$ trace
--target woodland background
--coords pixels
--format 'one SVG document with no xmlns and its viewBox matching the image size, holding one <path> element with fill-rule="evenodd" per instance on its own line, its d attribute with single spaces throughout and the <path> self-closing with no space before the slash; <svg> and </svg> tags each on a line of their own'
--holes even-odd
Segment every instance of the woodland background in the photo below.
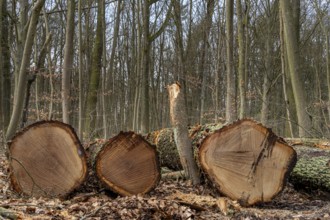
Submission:
<svg viewBox="0 0 330 220">
<path fill-rule="evenodd" d="M 277 134 L 287 137 L 330 137 L 330 53 L 329 46 L 330 24 L 330 2 L 319 0 L 225 0 L 173 0 L 169 1 L 157 0 L 83 0 L 74 1 L 52 0 L 0 0 L 0 37 L 1 41 L 0 60 L 0 122 L 4 137 L 9 140 L 19 127 L 44 119 L 61 120 L 74 126 L 81 138 L 89 139 L 97 137 L 107 138 L 122 130 L 132 130 L 143 133 L 170 126 L 168 96 L 166 86 L 176 81 L 180 82 L 185 94 L 186 113 L 190 124 L 205 123 L 230 122 L 242 117 L 251 117 L 272 128 Z"/>
</svg>

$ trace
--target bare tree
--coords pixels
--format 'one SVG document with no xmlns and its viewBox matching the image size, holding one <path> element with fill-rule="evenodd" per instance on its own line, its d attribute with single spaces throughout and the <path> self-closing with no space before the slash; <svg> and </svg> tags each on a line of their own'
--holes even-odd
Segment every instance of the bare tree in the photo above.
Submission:
<svg viewBox="0 0 330 220">
<path fill-rule="evenodd" d="M 67 1 L 68 6 L 67 17 L 66 32 L 64 54 L 63 74 L 62 77 L 62 106 L 63 122 L 66 123 L 70 123 L 69 117 L 70 101 L 70 84 L 71 74 L 73 67 L 73 55 L 72 51 L 73 51 L 74 30 L 75 26 L 74 22 L 75 12 L 75 1 Z"/>
<path fill-rule="evenodd" d="M 25 96 L 27 81 L 27 74 L 26 70 L 29 64 L 32 50 L 33 40 L 36 33 L 36 29 L 40 13 L 45 1 L 46 0 L 38 0 L 33 7 L 28 29 L 27 33 L 27 37 L 24 46 L 24 51 L 21 64 L 16 87 L 15 88 L 15 102 L 13 108 L 13 110 L 8 128 L 6 134 L 6 139 L 9 140 L 14 134 L 19 124 L 20 119 L 22 115 L 23 109 L 23 99 Z"/>
<path fill-rule="evenodd" d="M 92 63 L 90 79 L 87 100 L 85 128 L 85 131 L 91 135 L 95 128 L 96 118 L 95 120 L 97 103 L 98 99 L 97 96 L 99 88 L 100 78 L 102 66 L 102 53 L 103 45 L 102 47 L 103 42 L 102 38 L 103 34 L 102 28 L 102 0 L 98 0 L 97 19 L 97 23 L 96 34 L 93 48 L 92 57 Z"/>
<path fill-rule="evenodd" d="M 312 124 L 307 111 L 306 96 L 305 91 L 303 88 L 303 83 L 299 76 L 300 70 L 299 51 L 299 47 L 298 43 L 299 35 L 298 36 L 299 29 L 295 28 L 294 19 L 294 14 L 292 10 L 290 10 L 290 2 L 285 0 L 280 0 L 280 8 L 282 12 L 285 41 L 286 48 L 291 80 L 296 107 L 297 116 L 299 125 L 299 137 L 306 137 L 311 135 L 312 128 Z"/>
<path fill-rule="evenodd" d="M 227 73 L 227 85 L 226 106 L 226 120 L 227 122 L 231 122 L 236 118 L 235 103 L 235 80 L 233 68 L 233 20 L 234 6 L 234 2 L 230 0 L 226 0 L 226 37 L 227 59 L 226 63 Z"/>
</svg>

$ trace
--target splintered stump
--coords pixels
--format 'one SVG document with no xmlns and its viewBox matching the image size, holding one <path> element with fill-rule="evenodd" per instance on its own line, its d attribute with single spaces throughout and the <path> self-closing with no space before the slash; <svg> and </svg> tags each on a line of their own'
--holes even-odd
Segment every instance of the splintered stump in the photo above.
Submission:
<svg viewBox="0 0 330 220">
<path fill-rule="evenodd" d="M 102 148 L 97 155 L 95 161 L 95 167 L 97 176 L 106 187 L 113 191 L 125 196 L 147 193 L 157 185 L 160 179 L 160 168 L 158 160 L 158 156 L 155 147 L 151 145 L 140 136 L 132 132 L 122 132 L 108 141 Z"/>
<path fill-rule="evenodd" d="M 283 140 L 277 137 L 272 131 L 249 119 L 245 119 L 225 127 L 204 139 L 200 148 L 200 162 L 203 169 L 211 180 L 216 185 L 220 192 L 234 200 L 238 200 L 242 205 L 246 206 L 261 202 L 268 202 L 284 188 L 287 178 L 296 162 L 296 153 L 294 149 L 286 144 Z"/>
<path fill-rule="evenodd" d="M 71 126 L 58 121 L 42 121 L 28 126 L 16 135 L 9 144 L 9 156 L 11 171 L 11 181 L 14 189 L 18 192 L 31 196 L 60 197 L 64 197 L 81 185 L 87 175 L 87 170 L 85 153 L 76 134 Z"/>
</svg>

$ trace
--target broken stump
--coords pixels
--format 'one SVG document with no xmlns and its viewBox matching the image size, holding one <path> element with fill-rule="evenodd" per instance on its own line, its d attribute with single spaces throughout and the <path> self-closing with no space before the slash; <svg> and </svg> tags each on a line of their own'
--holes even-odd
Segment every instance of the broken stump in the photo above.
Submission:
<svg viewBox="0 0 330 220">
<path fill-rule="evenodd" d="M 124 196 L 127 196 L 146 193 L 153 189 L 158 183 L 160 179 L 160 170 L 158 154 L 155 147 L 147 142 L 143 137 L 132 132 L 122 132 L 110 139 L 102 148 L 98 153 L 95 159 L 95 168 L 97 176 L 105 186 L 111 190 Z"/>
<path fill-rule="evenodd" d="M 73 128 L 67 124 L 57 121 L 41 121 L 24 128 L 21 132 L 17 133 L 9 144 L 9 157 L 11 172 L 11 181 L 15 191 L 31 196 L 40 197 L 38 196 L 53 197 L 64 197 L 80 186 L 86 177 L 87 171 L 86 158 L 85 153 Z"/>
<path fill-rule="evenodd" d="M 216 185 L 220 192 L 234 200 L 238 200 L 240 204 L 246 206 L 261 202 L 265 202 L 269 201 L 279 193 L 284 187 L 288 176 L 292 170 L 296 162 L 297 158 L 295 150 L 278 137 L 269 129 L 249 119 L 244 119 L 224 127 L 205 138 L 201 145 L 199 156 L 201 166 L 211 181 Z"/>
</svg>

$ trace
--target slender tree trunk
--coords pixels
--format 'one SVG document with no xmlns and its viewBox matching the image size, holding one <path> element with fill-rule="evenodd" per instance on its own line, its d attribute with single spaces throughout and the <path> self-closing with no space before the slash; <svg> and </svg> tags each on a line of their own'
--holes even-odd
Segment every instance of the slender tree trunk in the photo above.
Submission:
<svg viewBox="0 0 330 220">
<path fill-rule="evenodd" d="M 9 24 L 7 12 L 7 0 L 1 0 L 0 3 L 1 8 L 0 11 L 1 15 L 0 16 L 0 41 L 1 41 L 0 45 L 1 49 L 0 56 L 0 61 L 1 65 L 0 74 L 1 81 L 0 88 L 0 116 L 0 121 L 2 125 L 0 128 L 5 130 L 8 126 L 10 117 L 11 95 L 11 78 L 10 71 L 11 67 L 10 58 L 9 37 L 9 32 L 8 28 Z"/>
<path fill-rule="evenodd" d="M 246 56 L 245 49 L 245 30 L 244 17 L 242 9 L 242 5 L 241 0 L 236 0 L 237 12 L 238 37 L 238 53 L 239 58 L 238 73 L 238 84 L 240 101 L 239 114 L 239 118 L 241 119 L 245 117 L 246 112 L 246 85 L 245 80 L 246 82 L 245 75 L 245 54 Z"/>
<path fill-rule="evenodd" d="M 150 55 L 151 43 L 149 39 L 150 35 L 149 25 L 150 21 L 150 5 L 149 0 L 144 0 L 143 11 L 143 52 L 142 73 L 142 111 L 141 130 L 144 134 L 145 133 L 149 131 L 149 120 L 150 116 L 149 107 L 149 81 Z"/>
<path fill-rule="evenodd" d="M 33 42 L 39 17 L 39 15 L 44 4 L 45 0 L 38 0 L 33 7 L 31 16 L 28 29 L 26 41 L 25 42 L 24 51 L 19 73 L 18 83 L 15 89 L 18 92 L 15 92 L 16 97 L 9 125 L 6 134 L 6 138 L 7 140 L 11 139 L 15 132 L 19 124 L 20 119 L 22 115 L 23 109 L 23 99 L 25 96 L 26 87 L 27 79 L 27 75 L 26 70 L 29 64 L 30 58 L 32 51 Z"/>
<path fill-rule="evenodd" d="M 62 81 L 62 112 L 63 122 L 69 124 L 70 122 L 69 112 L 70 106 L 70 84 L 71 74 L 73 67 L 73 52 L 72 54 L 73 48 L 74 29 L 75 27 L 74 21 L 75 13 L 75 1 L 68 1 L 67 21 L 66 28 L 66 34 L 65 45 L 63 70 Z"/>
<path fill-rule="evenodd" d="M 92 61 L 91 74 L 88 93 L 87 100 L 87 107 L 86 114 L 85 129 L 91 136 L 95 135 L 95 131 L 94 131 L 96 123 L 96 118 L 95 120 L 96 113 L 97 101 L 97 97 L 102 66 L 102 51 L 103 47 L 102 32 L 103 34 L 102 27 L 102 0 L 98 0 L 97 18 L 97 22 L 96 35 L 92 55 Z"/>
<path fill-rule="evenodd" d="M 203 23 L 204 30 L 203 31 L 203 42 L 202 49 L 200 70 L 199 70 L 202 83 L 201 88 L 200 109 L 200 115 L 199 119 L 201 125 L 202 124 L 204 123 L 203 117 L 204 119 L 204 114 L 206 95 L 206 87 L 207 73 L 207 69 L 206 65 L 208 58 L 207 59 L 209 45 L 208 38 L 209 40 L 210 31 L 212 24 L 212 19 L 214 11 L 215 5 L 215 1 L 213 0 L 208 0 L 207 3 L 207 11 Z"/>
<path fill-rule="evenodd" d="M 226 102 L 226 121 L 228 122 L 232 122 L 236 118 L 235 103 L 235 80 L 233 68 L 233 16 L 234 2 L 231 0 L 226 0 L 226 37 L 227 59 L 226 63 L 227 73 L 227 86 L 226 91 L 227 89 Z"/>
<path fill-rule="evenodd" d="M 286 0 L 280 0 L 280 7 L 282 11 L 283 23 L 284 33 L 285 39 L 285 43 L 288 56 L 288 62 L 290 71 L 291 81 L 293 89 L 293 93 L 295 101 L 298 121 L 299 127 L 299 137 L 306 137 L 311 136 L 312 129 L 312 125 L 311 120 L 308 115 L 306 109 L 307 108 L 305 91 L 303 88 L 303 83 L 299 76 L 300 70 L 299 51 L 299 47 L 297 39 L 298 32 L 294 27 L 292 11 L 290 9 L 290 2 Z"/>
<path fill-rule="evenodd" d="M 282 82 L 284 98 L 285 106 L 286 110 L 287 122 L 289 129 L 290 134 L 289 132 L 291 138 L 293 138 L 294 134 L 293 133 L 292 122 L 290 110 L 289 106 L 289 102 L 287 93 L 286 80 L 286 71 L 285 47 L 284 39 L 283 20 L 281 14 L 280 16 L 280 40 L 281 44 L 280 46 L 281 66 Z M 280 9 L 280 14 L 282 13 Z"/>
<path fill-rule="evenodd" d="M 271 61 L 272 53 L 271 54 L 272 41 L 271 25 L 272 25 L 271 19 L 273 15 L 272 14 L 270 6 L 271 7 L 268 3 L 266 10 L 267 10 L 266 15 L 267 13 L 266 30 L 266 36 L 265 64 L 265 69 L 263 82 L 262 91 L 262 101 L 261 116 L 261 120 L 260 118 L 261 123 L 267 126 L 268 122 L 269 110 L 269 101 L 270 85 L 271 67 Z"/>
<path fill-rule="evenodd" d="M 102 59 L 102 77 L 103 75 L 102 84 L 102 91 L 101 95 L 102 103 L 102 110 L 103 134 L 103 138 L 106 140 L 108 137 L 107 118 L 107 106 L 108 104 L 106 96 L 108 90 L 106 89 L 107 81 L 106 67 L 107 63 L 106 48 L 106 25 L 105 8 L 105 4 L 104 0 L 102 0 L 102 23 L 103 31 L 102 35 L 103 40 Z"/>
<path fill-rule="evenodd" d="M 79 78 L 79 99 L 78 118 L 78 135 L 81 140 L 83 137 L 83 132 L 82 134 L 83 126 L 83 103 L 84 99 L 83 86 L 83 48 L 82 29 L 82 0 L 78 0 L 78 54 L 79 64 L 78 68 L 79 74 L 78 72 Z"/>
<path fill-rule="evenodd" d="M 111 88 L 108 87 L 110 86 L 106 86 L 106 90 L 109 91 L 110 89 L 111 93 L 109 96 L 109 103 L 113 103 L 115 102 L 115 98 L 117 95 L 115 91 L 115 87 L 116 83 L 115 82 L 116 78 L 114 70 L 116 69 L 114 68 L 115 62 L 115 56 L 117 48 L 119 33 L 120 21 L 120 17 L 122 9 L 122 0 L 119 0 L 117 3 L 116 19 L 114 28 L 113 39 L 112 43 L 111 52 L 109 60 L 109 66 L 108 75 L 110 78 L 109 83 L 107 83 L 107 85 L 111 84 Z"/>
</svg>

